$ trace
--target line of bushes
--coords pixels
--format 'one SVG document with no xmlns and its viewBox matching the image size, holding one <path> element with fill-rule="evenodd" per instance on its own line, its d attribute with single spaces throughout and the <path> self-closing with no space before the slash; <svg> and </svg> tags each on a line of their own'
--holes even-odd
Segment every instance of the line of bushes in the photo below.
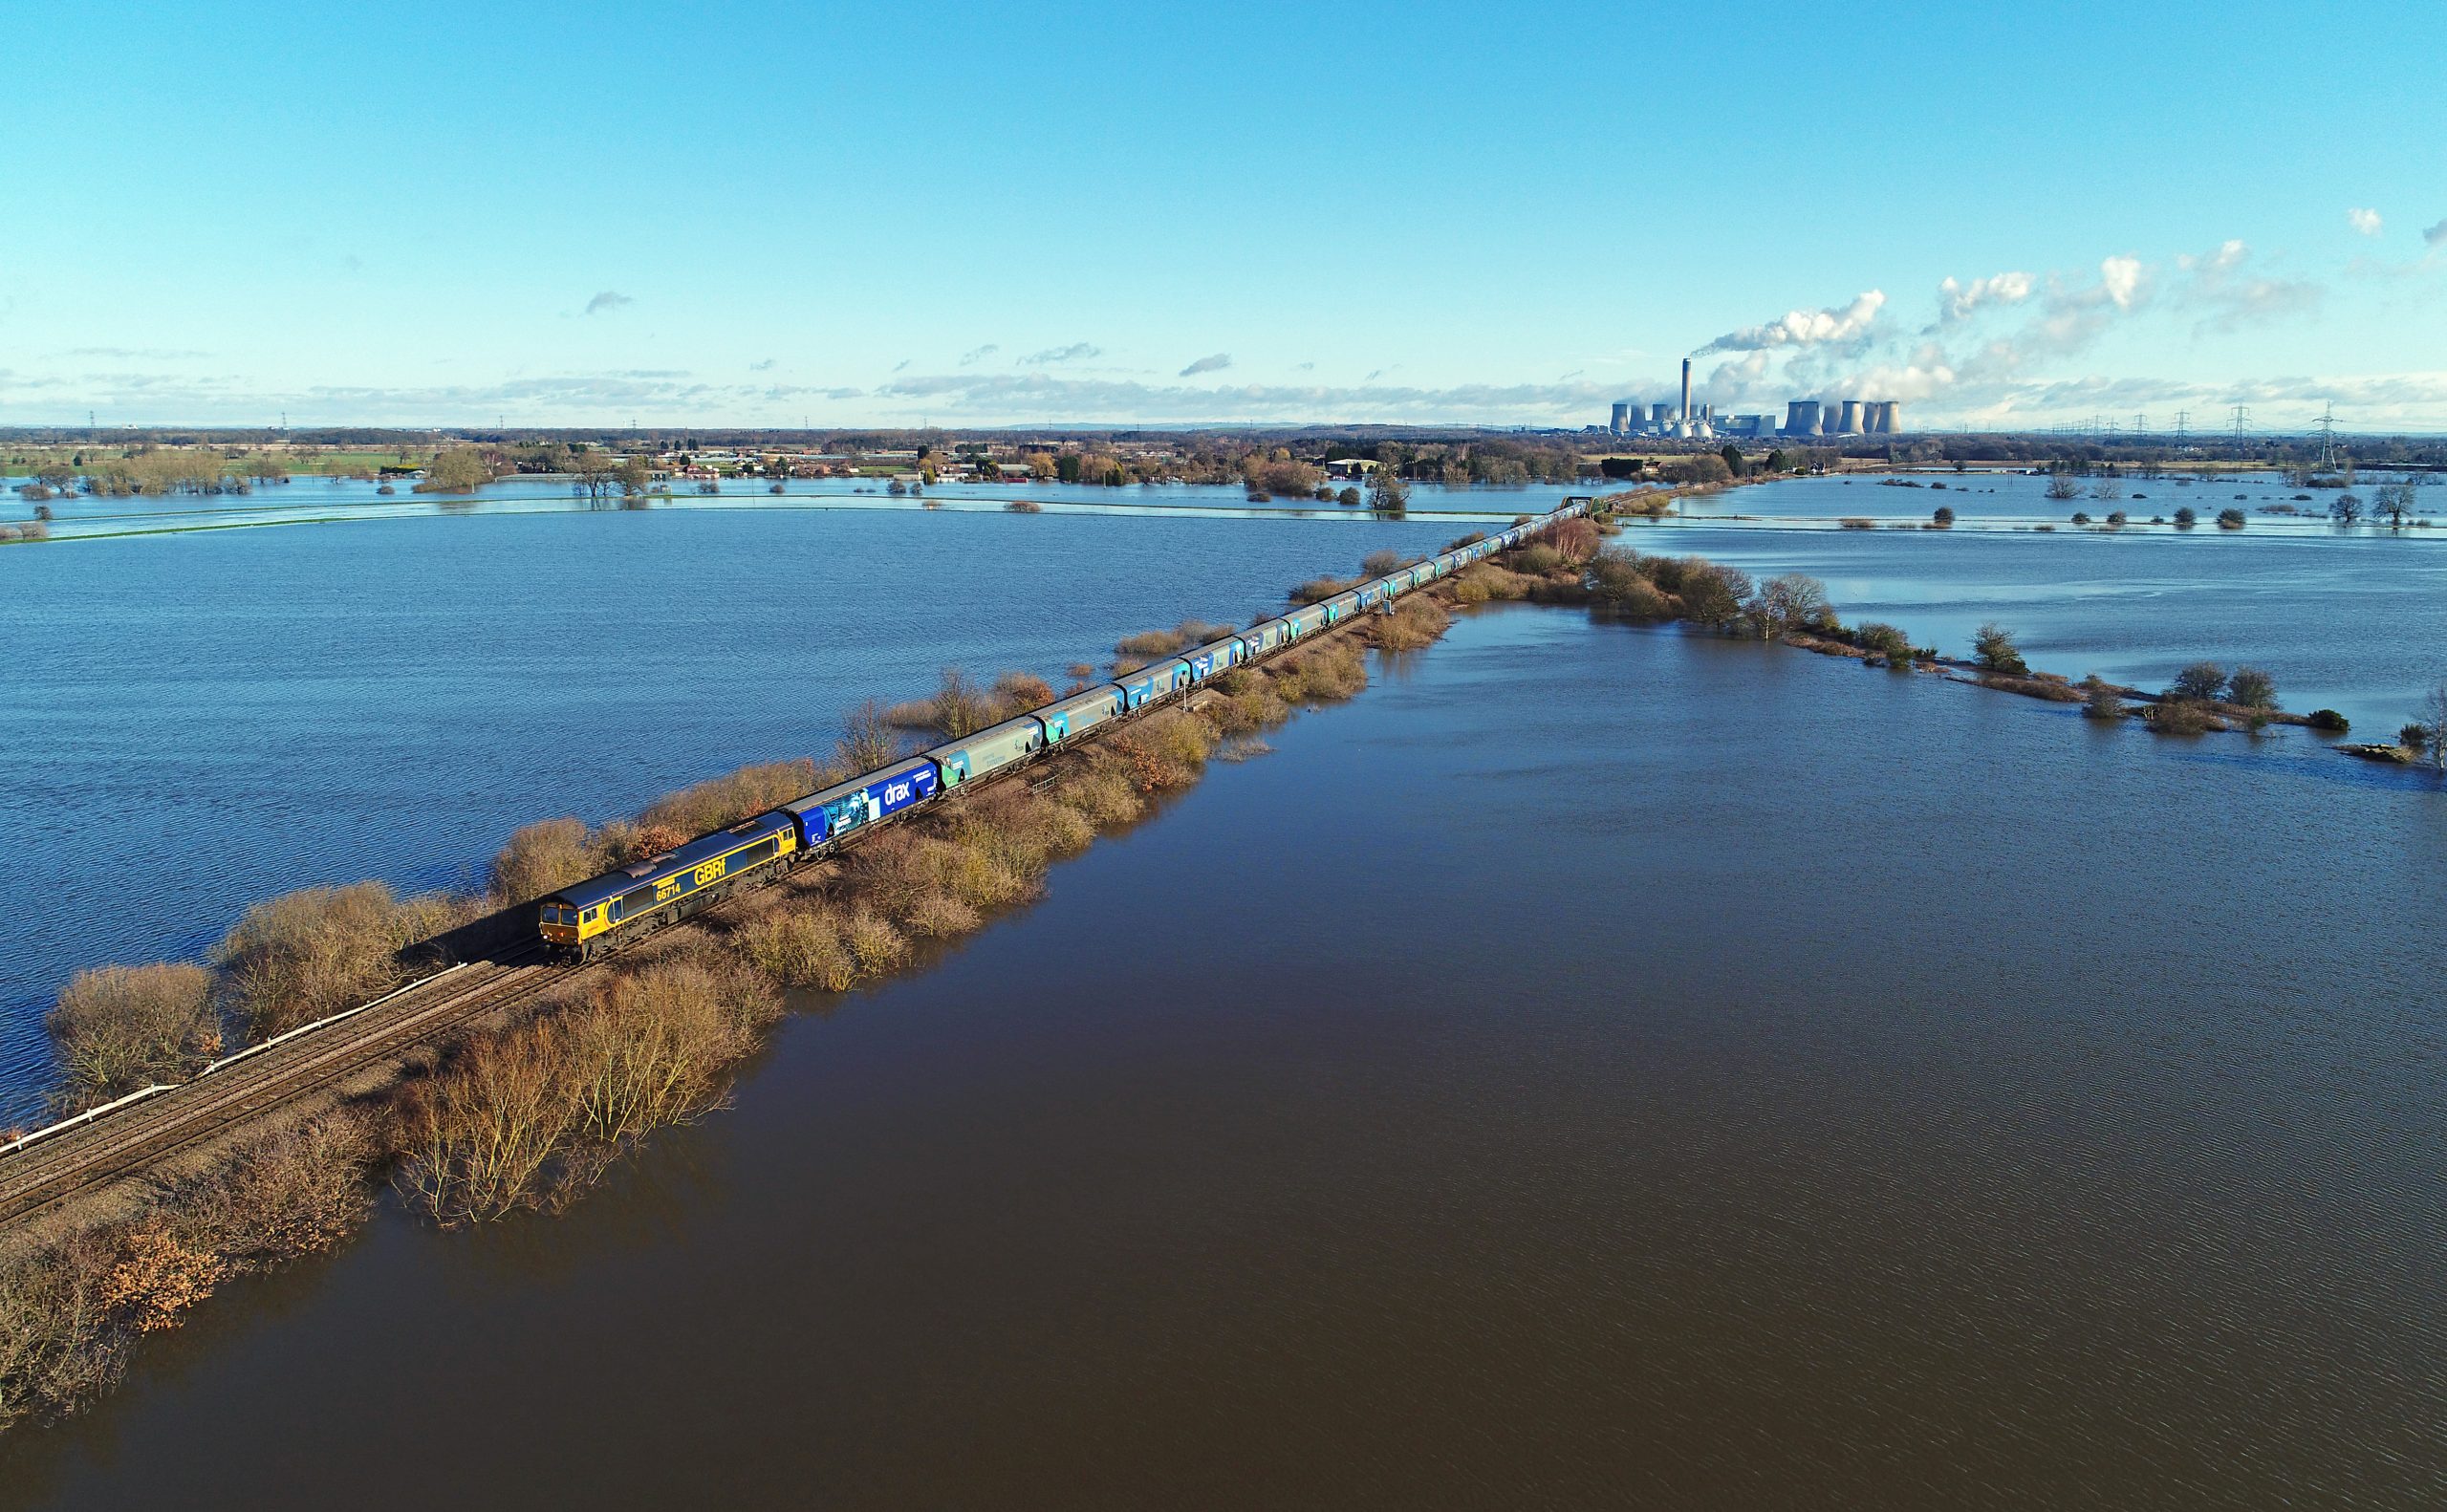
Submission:
<svg viewBox="0 0 2447 1512">
<path fill-rule="evenodd" d="M 160 1082 L 177 1082 L 193 1075 L 233 1041 L 249 1045 L 359 1004 L 405 981 L 415 968 L 402 952 L 476 916 L 482 905 L 435 894 L 399 898 L 382 883 L 295 891 L 252 906 L 207 954 L 209 966 L 182 962 L 102 966 L 76 973 L 45 1021 L 63 1074 L 51 1099 L 57 1112 L 75 1112 Z"/>
<path fill-rule="evenodd" d="M 1443 607 L 1419 594 L 1390 616 L 1216 680 L 1190 700 L 1052 759 L 1045 781 L 990 788 L 872 838 L 842 861 L 810 869 L 617 956 L 577 988 L 462 1038 L 421 1071 L 380 1091 L 244 1135 L 185 1174 L 154 1179 L 122 1213 L 0 1258 L 0 1424 L 76 1410 L 117 1381 L 137 1340 L 175 1323 L 226 1279 L 330 1247 L 365 1221 L 385 1181 L 414 1210 L 447 1227 L 566 1206 L 598 1182 L 623 1153 L 659 1128 L 690 1122 L 724 1105 L 735 1071 L 783 1015 L 786 989 L 841 993 L 909 965 L 926 942 L 952 940 L 1039 896 L 1051 864 L 1144 815 L 1157 795 L 1193 784 L 1219 748 L 1366 687 L 1365 645 L 1423 645 L 1450 622 Z M 189 1072 L 216 1048 L 234 1002 L 249 1026 L 311 1019 L 338 994 L 385 980 L 369 972 L 401 934 L 484 904 L 391 897 L 372 883 L 277 898 L 249 912 L 216 954 L 218 971 L 189 964 L 98 968 L 73 981 L 52 1021 L 79 1083 L 96 1089 Z M 820 774 L 812 762 L 752 767 L 661 799 L 631 825 L 592 832 L 573 818 L 524 827 L 492 867 L 494 901 L 552 891 L 660 827 L 719 826 L 801 792 Z M 847 720 L 843 745 L 877 737 L 884 721 L 871 702 Z M 340 951 L 352 929 L 373 943 Z"/>
</svg>

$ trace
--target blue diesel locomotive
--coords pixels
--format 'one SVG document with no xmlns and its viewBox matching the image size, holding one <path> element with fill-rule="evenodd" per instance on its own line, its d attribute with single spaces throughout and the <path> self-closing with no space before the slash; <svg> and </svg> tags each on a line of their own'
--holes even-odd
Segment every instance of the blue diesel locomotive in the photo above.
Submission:
<svg viewBox="0 0 2447 1512">
<path fill-rule="evenodd" d="M 1235 667 L 1273 655 L 1366 610 L 1386 608 L 1398 596 L 1587 512 L 1586 501 L 1570 500 L 1557 510 L 1137 671 L 784 805 L 657 856 L 563 889 L 538 903 L 539 933 L 550 947 L 581 960 L 719 901 L 746 880 L 760 880 L 827 853 L 866 830 L 938 801 L 959 788 L 1079 739 L 1105 724 L 1167 702 Z"/>
</svg>

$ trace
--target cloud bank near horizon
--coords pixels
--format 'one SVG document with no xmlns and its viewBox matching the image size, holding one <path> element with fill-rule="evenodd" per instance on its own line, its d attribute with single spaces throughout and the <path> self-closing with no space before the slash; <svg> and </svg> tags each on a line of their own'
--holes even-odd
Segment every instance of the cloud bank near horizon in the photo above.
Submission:
<svg viewBox="0 0 2447 1512">
<path fill-rule="evenodd" d="M 1596 422 L 1623 390 L 1591 381 L 1454 385 L 1260 383 L 1217 385 L 1065 376 L 1034 368 L 1024 372 L 905 374 L 874 385 L 763 384 L 712 380 L 691 374 L 643 370 L 527 378 L 493 383 L 404 388 L 324 385 L 267 396 L 232 379 L 173 378 L 127 372 L 74 382 L 0 370 L 0 423 L 77 423 L 84 415 L 64 413 L 64 399 L 137 423 L 264 424 L 285 409 L 292 425 L 492 426 L 497 416 L 536 426 L 644 423 L 796 428 L 805 415 L 820 426 L 947 424 L 952 425 L 1438 424 L 1576 428 Z M 1911 403 L 1908 385 L 1954 394 L 1970 427 L 2024 428 L 2048 417 L 2192 408 L 2201 429 L 2231 403 L 2273 408 L 2261 418 L 2263 429 L 2289 424 L 2285 406 L 2309 413 L 2331 400 L 2356 430 L 2447 430 L 2447 369 L 2371 375 L 2274 374 L 2212 385 L 2161 377 L 2035 377 L 1983 375 L 1977 352 L 1961 370 L 1909 363 L 1892 370 L 1865 369 L 1863 380 Z M 1928 417 L 1906 407 L 1907 423 L 1930 423 Z"/>
<path fill-rule="evenodd" d="M 1243 368 L 1228 352 L 1158 364 L 1079 340 L 1010 356 L 990 340 L 928 372 L 908 358 L 867 381 L 775 381 L 816 366 L 803 358 L 741 363 L 714 377 L 682 370 L 617 368 L 436 385 L 323 384 L 278 386 L 225 371 L 206 352 L 84 347 L 46 354 L 54 372 L 0 369 L 0 424 L 75 424 L 90 409 L 118 423 L 263 424 L 286 411 L 292 424 L 489 425 L 502 416 L 519 424 L 884 425 L 1413 423 L 1576 428 L 1601 421 L 1611 401 L 1678 399 L 1678 376 L 1669 365 L 1630 382 L 1568 374 L 1553 381 L 1385 382 L 1390 367 L 1342 384 L 1315 380 L 1313 360 L 1235 382 L 1215 376 Z M 2197 342 L 2300 319 L 2320 311 L 2330 288 L 2232 237 L 2204 249 L 2155 257 L 2116 250 L 2081 269 L 1947 275 L 1921 300 L 1872 287 L 1838 304 L 1791 306 L 1782 314 L 1723 332 L 1694 355 L 1720 357 L 1695 384 L 1695 398 L 1726 412 L 1780 413 L 1787 399 L 1886 399 L 1903 402 L 1907 426 L 2023 428 L 2092 415 L 2193 408 L 2204 421 L 2233 403 L 2278 407 L 2262 423 L 2286 428 L 2332 400 L 2353 429 L 2447 430 L 2447 368 L 2354 375 L 2300 370 L 2222 379 L 2085 373 L 2078 366 L 2129 325 L 2154 320 Z M 2447 272 L 2447 220 L 2422 230 L 2423 250 L 2410 262 L 2358 256 L 2341 275 L 2407 287 Z M 587 315 L 621 310 L 635 297 L 606 289 L 587 303 Z M 2385 225 L 2373 209 L 2345 228 L 2374 239 Z"/>
</svg>

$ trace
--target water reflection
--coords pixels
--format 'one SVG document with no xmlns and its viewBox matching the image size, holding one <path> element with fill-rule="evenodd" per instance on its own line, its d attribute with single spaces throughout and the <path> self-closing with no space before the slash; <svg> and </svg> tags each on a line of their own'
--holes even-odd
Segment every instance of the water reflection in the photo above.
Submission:
<svg viewBox="0 0 2447 1512">
<path fill-rule="evenodd" d="M 2044 705 L 1803 656 L 1524 611 L 1478 616 L 1352 706 L 1293 724 L 1268 758 L 1219 769 L 1159 819 L 1056 872 L 1047 900 L 913 978 L 793 1024 L 729 1112 L 657 1145 L 655 1167 L 565 1219 L 468 1239 L 387 1224 L 286 1313 L 242 1301 L 205 1357 L 140 1376 L 97 1419 L 0 1450 L 0 1504 L 916 1505 L 2422 1506 L 2441 1486 L 2447 1241 L 2435 998 L 2447 943 L 2370 900 L 2429 896 L 2447 851 L 2436 794 L 2312 781 L 2286 744 L 2175 746 Z M 279 1455 L 232 1454 L 280 1424 Z"/>
</svg>

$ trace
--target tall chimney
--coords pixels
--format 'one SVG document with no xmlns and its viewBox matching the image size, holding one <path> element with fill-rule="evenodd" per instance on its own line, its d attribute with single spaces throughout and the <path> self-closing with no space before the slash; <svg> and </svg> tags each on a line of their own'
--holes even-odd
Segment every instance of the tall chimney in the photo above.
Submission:
<svg viewBox="0 0 2447 1512">
<path fill-rule="evenodd" d="M 1686 356 L 1681 363 L 1681 403 L 1680 418 L 1687 422 L 1692 418 L 1691 401 L 1691 359 Z"/>
</svg>

